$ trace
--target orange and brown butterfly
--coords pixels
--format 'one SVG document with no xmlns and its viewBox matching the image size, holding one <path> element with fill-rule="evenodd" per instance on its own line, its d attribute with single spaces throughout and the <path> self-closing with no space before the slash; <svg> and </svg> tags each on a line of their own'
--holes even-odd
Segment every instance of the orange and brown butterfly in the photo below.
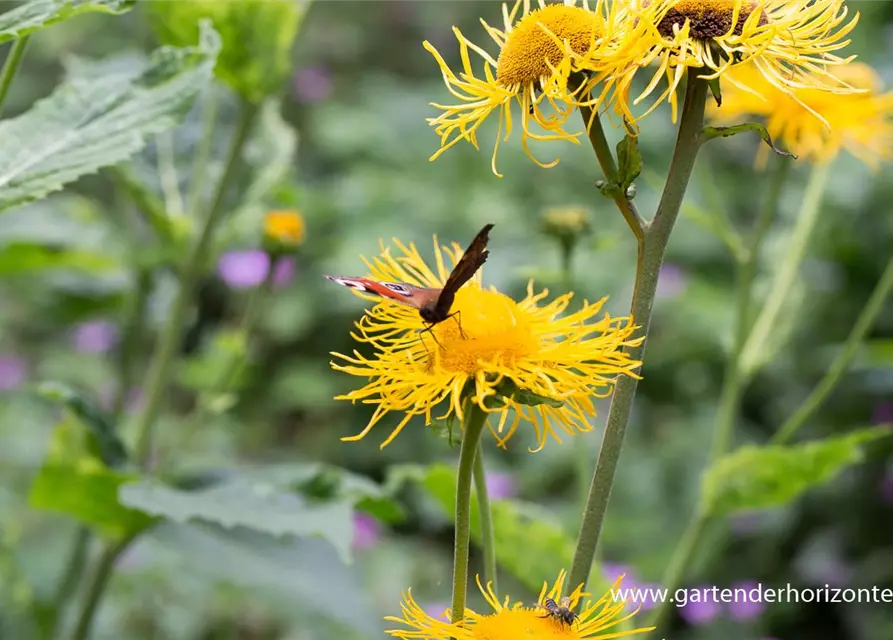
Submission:
<svg viewBox="0 0 893 640">
<path fill-rule="evenodd" d="M 469 245 L 447 279 L 442 288 L 426 288 L 404 283 L 385 282 L 362 277 L 351 277 L 325 275 L 326 278 L 343 286 L 389 299 L 416 308 L 429 328 L 455 315 L 450 312 L 458 289 L 468 282 L 486 261 L 489 254 L 487 247 L 489 231 L 493 228 L 494 224 L 486 224 Z"/>
</svg>

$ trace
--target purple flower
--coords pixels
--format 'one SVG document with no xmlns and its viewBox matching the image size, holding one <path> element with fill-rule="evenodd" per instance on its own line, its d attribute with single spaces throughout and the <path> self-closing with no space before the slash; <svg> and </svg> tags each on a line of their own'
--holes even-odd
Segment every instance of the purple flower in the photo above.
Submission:
<svg viewBox="0 0 893 640">
<path fill-rule="evenodd" d="M 510 499 L 516 495 L 516 482 L 511 474 L 487 471 L 485 474 L 488 497 L 492 500 Z"/>
<path fill-rule="evenodd" d="M 114 347 L 118 337 L 117 327 L 112 323 L 104 320 L 98 320 L 77 324 L 72 333 L 72 339 L 75 350 L 85 353 L 105 353 Z"/>
<path fill-rule="evenodd" d="M 354 534 L 352 544 L 353 549 L 362 549 L 374 546 L 377 542 L 381 534 L 381 526 L 375 518 L 364 512 L 354 511 L 353 518 Z"/>
<path fill-rule="evenodd" d="M 270 259 L 268 254 L 260 250 L 230 251 L 221 257 L 218 263 L 218 274 L 227 285 L 234 289 L 244 289 L 256 287 L 262 283 L 266 277 L 270 266 Z M 275 268 L 273 279 L 273 286 L 280 287 L 288 285 L 294 277 L 295 267 L 294 259 L 284 258 L 278 261 Z"/>
<path fill-rule="evenodd" d="M 893 505 L 893 472 L 888 471 L 885 476 L 880 480 L 879 489 L 880 496 L 883 502 L 889 505 Z"/>
<path fill-rule="evenodd" d="M 883 402 L 875 406 L 872 419 L 873 423 L 878 424 L 893 423 L 893 402 Z"/>
<path fill-rule="evenodd" d="M 310 66 L 297 69 L 292 78 L 292 86 L 296 100 L 302 103 L 308 104 L 323 101 L 329 96 L 333 88 L 333 82 L 331 74 L 327 69 L 321 66 Z"/>
<path fill-rule="evenodd" d="M 681 617 L 689 624 L 695 626 L 706 624 L 718 617 L 721 612 L 721 604 L 713 594 L 712 589 L 702 588 L 697 590 L 693 589 L 688 591 L 688 599 L 684 606 L 680 607 L 679 612 Z"/>
<path fill-rule="evenodd" d="M 635 581 L 635 575 L 633 569 L 629 566 L 618 563 L 606 562 L 602 564 L 602 573 L 606 580 L 612 584 L 624 574 L 624 584 L 628 586 Z"/>
<path fill-rule="evenodd" d="M 287 286 L 293 281 L 296 269 L 294 258 L 286 257 L 278 260 L 274 269 L 273 280 L 274 288 L 279 288 Z"/>
<path fill-rule="evenodd" d="M 450 618 L 450 605 L 440 602 L 425 605 L 424 612 L 432 618 L 448 622 Z"/>
<path fill-rule="evenodd" d="M 660 269 L 658 276 L 658 281 L 656 295 L 660 298 L 671 299 L 680 295 L 687 285 L 688 278 L 684 271 L 679 267 L 671 263 L 664 263 Z"/>
<path fill-rule="evenodd" d="M 25 382 L 27 375 L 27 364 L 23 359 L 10 355 L 0 355 L 0 390 L 11 390 L 17 388 Z"/>
<path fill-rule="evenodd" d="M 728 603 L 728 611 L 731 618 L 740 621 L 750 620 L 759 617 L 763 612 L 765 608 L 765 604 L 759 596 L 759 584 L 753 581 L 744 581 L 732 585 L 733 595 L 733 601 Z"/>
</svg>

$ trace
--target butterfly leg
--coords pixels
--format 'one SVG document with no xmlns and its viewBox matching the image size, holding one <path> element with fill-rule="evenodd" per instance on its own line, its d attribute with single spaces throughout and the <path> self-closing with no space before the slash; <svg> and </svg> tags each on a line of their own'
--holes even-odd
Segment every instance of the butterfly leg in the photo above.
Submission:
<svg viewBox="0 0 893 640">
<path fill-rule="evenodd" d="M 420 330 L 420 334 L 430 333 L 435 342 L 441 349 L 443 345 L 438 341 L 432 329 L 433 329 L 434 324 L 427 324 L 424 329 Z M 422 339 L 421 334 L 419 339 Z M 424 340 L 422 340 L 422 341 L 424 345 Z M 427 351 L 427 344 L 426 349 Z"/>
<path fill-rule="evenodd" d="M 447 318 L 454 318 L 457 323 L 460 333 L 463 339 L 468 339 L 462 328 L 461 321 L 460 323 L 461 317 L 461 312 L 462 311 L 458 310 L 447 316 Z"/>
</svg>

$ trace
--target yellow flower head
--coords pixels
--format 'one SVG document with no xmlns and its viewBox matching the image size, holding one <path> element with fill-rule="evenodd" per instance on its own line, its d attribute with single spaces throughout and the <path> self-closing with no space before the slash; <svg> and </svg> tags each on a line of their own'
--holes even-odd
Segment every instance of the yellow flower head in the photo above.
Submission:
<svg viewBox="0 0 893 640">
<path fill-rule="evenodd" d="M 356 323 L 355 340 L 371 344 L 376 352 L 369 358 L 356 351 L 351 355 L 333 354 L 339 361 L 332 368 L 366 379 L 366 385 L 337 398 L 377 405 L 369 423 L 361 433 L 343 440 L 360 440 L 390 411 L 406 414 L 381 446 L 385 447 L 414 416 L 423 416 L 427 425 L 434 418 L 463 420 L 466 397 L 496 420 L 489 426 L 499 445 L 503 447 L 522 421 L 533 424 L 539 449 L 559 429 L 569 434 L 591 431 L 590 420 L 595 414 L 593 398 L 609 396 L 617 374 L 633 375 L 640 362 L 631 360 L 623 348 L 640 344 L 642 339 L 632 337 L 636 328 L 629 318 L 598 317 L 605 299 L 563 316 L 574 294 L 568 293 L 548 303 L 540 304 L 549 292 L 534 293 L 531 282 L 524 300 L 517 302 L 491 288 L 482 288 L 480 272 L 457 293 L 451 310 L 459 314 L 431 327 L 431 333 L 418 333 L 425 325 L 415 308 L 384 299 Z M 395 242 L 401 254 L 395 257 L 386 248 L 380 257 L 367 262 L 371 279 L 434 288 L 442 287 L 451 269 L 445 265 L 444 254 L 455 266 L 464 251 L 457 245 L 439 248 L 435 237 L 436 271 L 425 263 L 415 246 Z M 509 387 L 527 396 L 502 397 L 499 392 Z M 531 393 L 549 403 L 530 404 Z"/>
<path fill-rule="evenodd" d="M 648 112 L 665 100 L 670 101 L 674 123 L 677 116 L 677 89 L 687 68 L 702 69 L 700 76 L 711 79 L 724 74 L 730 67 L 750 61 L 768 84 L 786 92 L 801 88 L 813 88 L 842 93 L 854 92 L 852 88 L 831 73 L 826 67 L 848 63 L 853 57 L 841 58 L 833 53 L 850 43 L 843 39 L 857 24 L 858 14 L 846 24 L 847 9 L 841 0 L 628 0 L 634 19 L 648 23 L 649 47 L 636 63 L 639 68 L 657 62 L 657 69 L 644 91 L 633 102 L 634 106 L 653 93 L 665 76 L 668 84 Z M 626 72 L 627 78 L 619 83 L 626 87 L 639 69 L 633 66 Z"/>
<path fill-rule="evenodd" d="M 305 234 L 305 223 L 299 211 L 289 210 L 282 211 L 271 211 L 266 215 L 264 223 L 264 232 L 265 238 L 284 246 L 293 247 L 300 245 L 303 241 Z"/>
<path fill-rule="evenodd" d="M 494 28 L 481 19 L 484 28 L 500 50 L 496 58 L 466 38 L 457 27 L 453 29 L 460 46 L 462 70 L 457 76 L 438 52 L 427 40 L 423 46 L 437 59 L 448 91 L 461 102 L 453 105 L 431 104 L 443 112 L 437 117 L 427 119 L 441 138 L 440 149 L 429 159 L 433 160 L 463 139 L 477 147 L 477 130 L 493 111 L 498 110 L 499 128 L 492 158 L 493 173 L 501 177 L 496 168 L 497 151 L 504 127 L 506 141 L 512 132 L 512 103 L 517 102 L 520 108 L 523 147 L 530 158 L 541 167 L 553 167 L 559 159 L 544 164 L 535 158 L 528 147 L 528 140 L 565 140 L 579 145 L 579 133 L 569 133 L 564 128 L 567 119 L 577 107 L 585 105 L 596 111 L 609 97 L 613 83 L 609 81 L 623 64 L 623 58 L 628 52 L 617 47 L 618 38 L 626 27 L 621 21 L 623 3 L 595 0 L 595 7 L 590 9 L 589 0 L 582 0 L 581 7 L 573 0 L 548 5 L 538 0 L 538 8 L 531 10 L 531 0 L 517 0 L 512 9 L 503 4 L 503 29 Z M 475 73 L 469 49 L 483 60 L 483 74 Z"/>
<path fill-rule="evenodd" d="M 404 595 L 401 605 L 402 618 L 388 617 L 384 619 L 406 625 L 409 629 L 387 630 L 389 635 L 406 640 L 439 640 L 449 638 L 464 640 L 603 640 L 627 637 L 651 631 L 654 627 L 620 630 L 616 627 L 637 614 L 638 608 L 630 613 L 625 612 L 626 601 L 614 598 L 613 594 L 619 589 L 623 576 L 617 579 L 611 590 L 595 601 L 578 586 L 569 596 L 569 606 L 578 612 L 579 618 L 569 625 L 550 616 L 540 605 L 547 596 L 559 603 L 565 575 L 563 570 L 551 588 L 544 584 L 536 603 L 526 605 L 507 597 L 501 602 L 489 583 L 483 588 L 478 578 L 478 586 L 494 612 L 482 615 L 466 608 L 464 619 L 455 623 L 433 618 L 415 602 L 409 589 Z M 584 605 L 577 609 L 582 600 Z"/>
<path fill-rule="evenodd" d="M 730 70 L 729 76 L 736 84 L 753 89 L 757 94 L 732 86 L 724 90 L 722 108 L 711 107 L 709 111 L 712 119 L 719 124 L 733 123 L 748 115 L 762 117 L 774 141 L 800 157 L 816 163 L 829 160 L 845 149 L 874 170 L 882 160 L 893 158 L 893 92 L 882 93 L 881 81 L 874 69 L 865 64 L 852 63 L 835 69 L 834 75 L 847 84 L 866 92 L 843 95 L 836 95 L 816 88 L 795 90 L 796 98 L 781 91 L 768 83 L 753 65 L 739 65 Z M 757 162 L 764 165 L 768 147 L 762 146 Z"/>
</svg>

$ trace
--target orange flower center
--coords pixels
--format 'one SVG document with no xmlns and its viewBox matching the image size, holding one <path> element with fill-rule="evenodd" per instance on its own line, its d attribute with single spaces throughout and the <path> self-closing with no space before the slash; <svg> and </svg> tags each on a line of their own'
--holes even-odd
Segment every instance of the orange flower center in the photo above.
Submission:
<svg viewBox="0 0 893 640">
<path fill-rule="evenodd" d="M 497 60 L 497 81 L 504 86 L 526 85 L 551 74 L 548 64 L 557 65 L 564 58 L 564 51 L 555 39 L 562 42 L 566 40 L 575 53 L 582 55 L 588 51 L 595 39 L 601 36 L 599 24 L 595 14 L 580 7 L 555 4 L 533 11 L 520 20 L 507 35 L 505 44 Z M 544 26 L 555 38 L 545 31 Z"/>
</svg>

